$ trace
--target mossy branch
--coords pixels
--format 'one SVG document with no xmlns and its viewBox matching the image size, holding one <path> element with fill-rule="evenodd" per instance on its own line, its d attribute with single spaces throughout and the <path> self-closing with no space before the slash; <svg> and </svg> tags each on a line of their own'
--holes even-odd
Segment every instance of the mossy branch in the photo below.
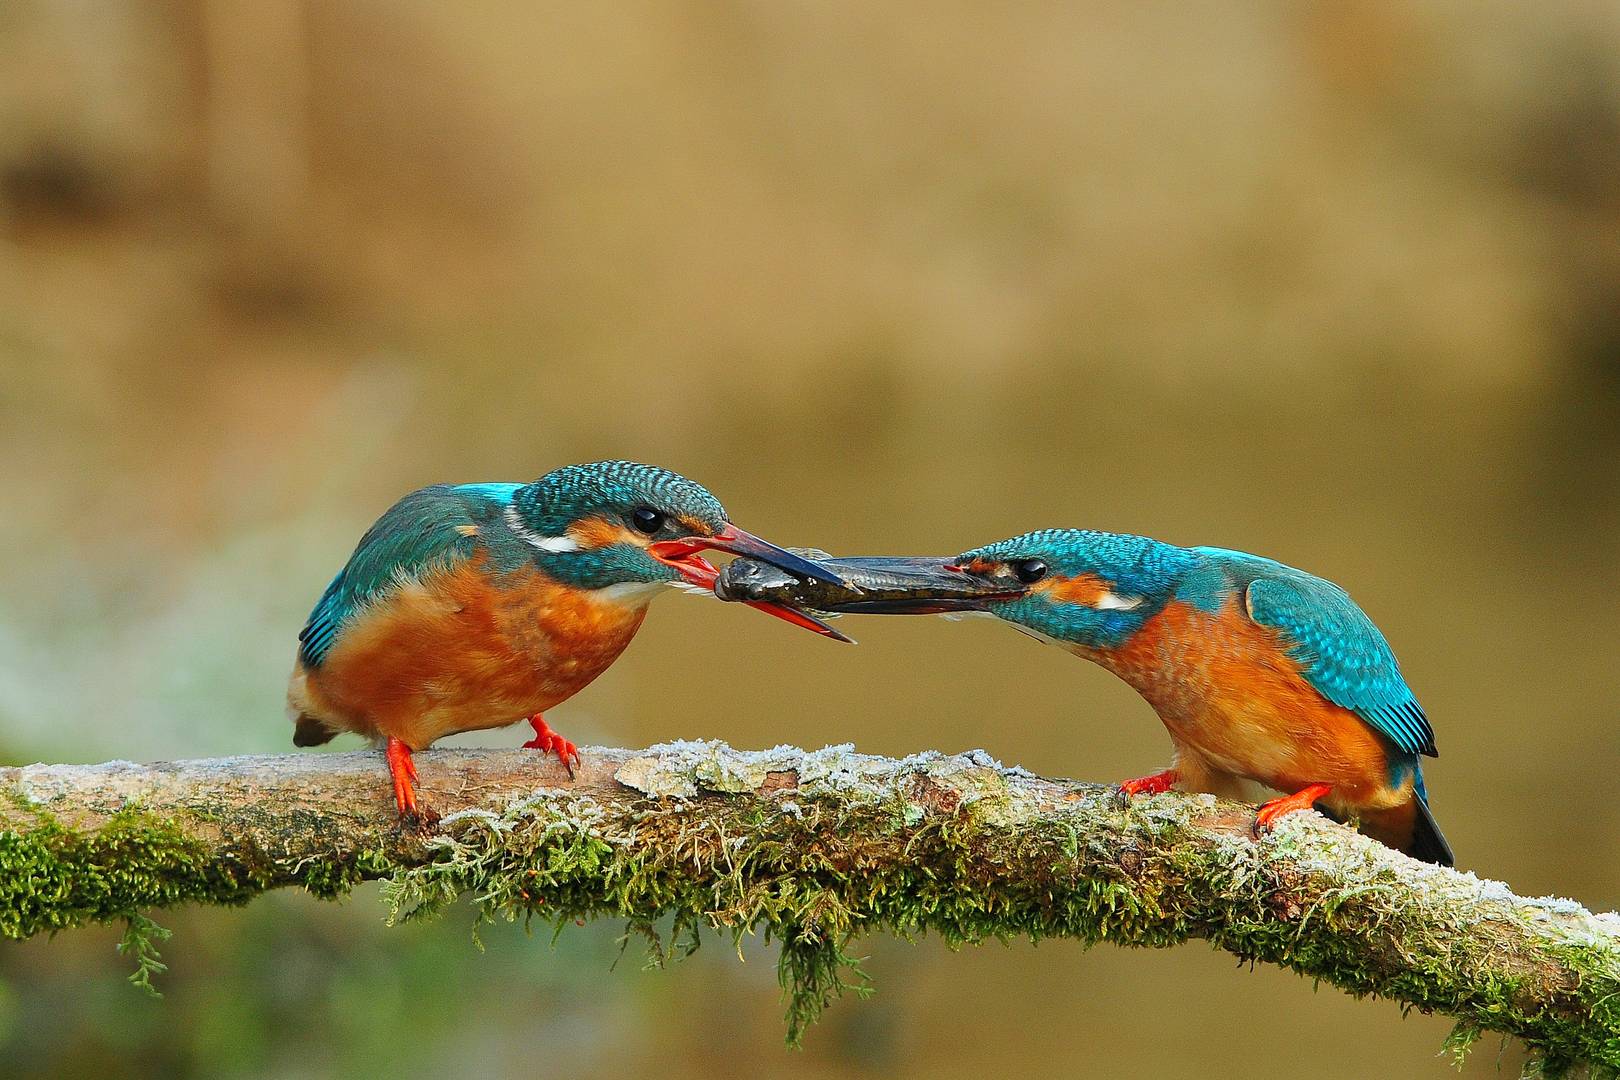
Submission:
<svg viewBox="0 0 1620 1080">
<path fill-rule="evenodd" d="M 1159 948 L 1199 937 L 1244 959 L 1279 964 L 1341 988 L 1456 1017 L 1458 1044 L 1488 1029 L 1525 1038 L 1552 1068 L 1588 1061 L 1605 1074 L 1620 1069 L 1620 917 L 1592 914 L 1570 901 L 1518 898 L 1502 885 L 1412 861 L 1313 814 L 1294 815 L 1257 839 L 1252 808 L 1207 797 L 1170 794 L 1127 803 L 1113 787 L 1037 777 L 976 754 L 884 759 L 841 748 L 741 752 L 717 743 L 680 743 L 638 751 L 589 747 L 576 778 L 532 752 L 434 751 L 417 755 L 426 801 L 445 816 L 432 831 L 403 830 L 395 820 L 380 757 L 362 753 L 0 769 L 0 933 L 13 938 L 94 922 L 127 921 L 141 982 L 160 969 L 144 911 L 190 902 L 240 905 L 266 889 L 299 885 L 322 897 L 338 896 L 363 879 L 382 879 L 395 918 L 417 918 L 471 895 L 485 917 L 567 919 L 609 914 L 644 930 L 672 917 L 677 943 L 708 927 L 779 938 L 793 1037 L 854 977 L 845 947 L 860 932 L 937 933 L 952 943 L 1057 936 Z"/>
</svg>

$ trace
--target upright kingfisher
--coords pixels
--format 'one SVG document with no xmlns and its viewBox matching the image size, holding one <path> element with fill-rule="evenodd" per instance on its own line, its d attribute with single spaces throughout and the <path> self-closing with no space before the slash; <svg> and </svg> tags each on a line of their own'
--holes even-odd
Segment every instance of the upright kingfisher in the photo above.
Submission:
<svg viewBox="0 0 1620 1080">
<path fill-rule="evenodd" d="M 555 752 L 572 770 L 579 748 L 548 727 L 541 713 L 577 693 L 610 666 L 637 633 L 652 597 L 671 585 L 710 590 L 718 572 L 697 553 L 710 548 L 753 557 L 806 578 L 837 582 L 826 570 L 733 526 L 720 502 L 701 485 L 667 470 L 623 460 L 560 467 L 529 484 L 491 483 L 429 486 L 403 497 L 364 534 L 352 556 L 323 592 L 304 629 L 287 693 L 295 746 L 315 746 L 346 730 L 383 742 L 401 817 L 420 813 L 412 753 L 448 734 L 510 725 L 526 718 L 535 732 L 524 747 Z M 754 605 L 798 625 L 848 641 L 820 622 L 789 607 Z"/>
<path fill-rule="evenodd" d="M 1249 780 L 1288 794 L 1259 807 L 1259 826 L 1319 803 L 1342 821 L 1355 816 L 1366 834 L 1422 860 L 1452 866 L 1453 856 L 1430 811 L 1419 757 L 1437 755 L 1431 724 L 1402 676 L 1389 643 L 1364 611 L 1338 585 L 1270 559 L 1215 547 L 1179 547 L 1141 536 L 1061 529 L 1032 532 L 944 559 L 824 560 L 821 566 L 845 578 L 846 588 L 799 582 L 741 559 L 729 566 L 715 590 L 724 599 L 794 601 L 827 611 L 903 614 L 985 612 L 1115 673 L 1148 701 L 1168 729 L 1174 752 L 1170 769 L 1120 785 L 1130 796 L 1179 789 L 1245 797 Z"/>
</svg>

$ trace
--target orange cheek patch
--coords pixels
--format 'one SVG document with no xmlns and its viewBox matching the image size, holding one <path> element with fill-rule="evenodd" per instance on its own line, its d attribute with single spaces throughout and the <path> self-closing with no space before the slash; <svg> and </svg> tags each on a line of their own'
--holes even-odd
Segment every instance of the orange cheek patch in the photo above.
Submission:
<svg viewBox="0 0 1620 1080">
<path fill-rule="evenodd" d="M 603 518 L 587 518 L 571 525 L 566 534 L 585 550 L 594 550 L 623 543 L 645 544 L 645 538 L 633 533 L 621 523 Z"/>
<path fill-rule="evenodd" d="M 1044 593 L 1054 602 L 1073 603 L 1093 607 L 1098 606 L 1112 591 L 1109 585 L 1094 575 L 1082 574 L 1071 577 L 1049 576 L 1031 586 L 1031 592 Z"/>
<path fill-rule="evenodd" d="M 713 531 L 709 525 L 704 522 L 690 516 L 682 515 L 677 518 L 677 522 L 681 525 L 687 535 L 700 536 L 710 536 Z"/>
</svg>

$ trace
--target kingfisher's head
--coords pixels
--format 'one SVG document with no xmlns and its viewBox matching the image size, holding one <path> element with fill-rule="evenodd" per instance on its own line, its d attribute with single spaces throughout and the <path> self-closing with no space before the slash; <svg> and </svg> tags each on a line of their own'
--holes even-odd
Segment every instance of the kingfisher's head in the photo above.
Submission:
<svg viewBox="0 0 1620 1080">
<path fill-rule="evenodd" d="M 1035 531 L 965 552 L 951 563 L 969 576 L 1019 585 L 1016 595 L 986 600 L 977 606 L 993 615 L 1054 641 L 1094 648 L 1113 648 L 1124 642 L 1151 616 L 1163 609 L 1195 557 L 1185 550 L 1146 537 L 1069 529 Z"/>
<path fill-rule="evenodd" d="M 515 491 L 507 513 L 507 523 L 517 535 L 535 549 L 535 560 L 549 576 L 578 589 L 615 590 L 614 596 L 650 598 L 659 585 L 687 583 L 708 591 L 718 571 L 697 553 L 711 549 L 752 557 L 801 576 L 837 583 L 840 578 L 811 561 L 769 543 L 733 525 L 721 503 L 705 487 L 672 471 L 639 463 L 615 460 L 564 466 Z M 821 624 L 789 609 L 771 609 L 772 613 L 819 632 L 828 632 Z"/>
</svg>

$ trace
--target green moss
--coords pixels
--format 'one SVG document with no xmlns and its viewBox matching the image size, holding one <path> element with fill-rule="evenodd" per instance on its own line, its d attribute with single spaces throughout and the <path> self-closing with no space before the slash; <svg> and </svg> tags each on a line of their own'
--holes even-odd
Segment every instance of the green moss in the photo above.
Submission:
<svg viewBox="0 0 1620 1080">
<path fill-rule="evenodd" d="M 247 866 L 220 864 L 202 847 L 177 828 L 133 808 L 119 812 L 97 831 L 85 835 L 44 817 L 29 830 L 0 832 L 0 935 L 16 938 L 83 924 L 126 919 L 140 908 L 168 906 L 186 901 L 232 904 L 244 903 L 267 885 Z"/>
<path fill-rule="evenodd" d="M 336 900 L 347 896 L 360 882 L 387 876 L 396 869 L 394 862 L 380 851 L 365 851 L 351 858 L 336 856 L 306 862 L 296 875 L 297 880 L 311 895 L 324 900 Z"/>
<path fill-rule="evenodd" d="M 135 959 L 136 969 L 128 978 L 131 983 L 153 997 L 162 997 L 151 981 L 153 975 L 160 974 L 168 969 L 166 964 L 162 963 L 156 942 L 169 940 L 173 933 L 144 915 L 137 913 L 131 915 L 127 921 L 125 936 L 118 946 L 118 954 Z"/>
<path fill-rule="evenodd" d="M 146 909 L 166 908 L 189 902 L 218 905 L 241 905 L 282 881 L 271 860 L 246 854 L 224 861 L 177 826 L 136 808 L 123 809 L 92 833 L 71 829 L 37 806 L 23 805 L 34 821 L 29 828 L 0 831 L 0 936 L 17 939 L 79 926 L 123 922 L 127 930 L 118 950 L 136 962 L 131 982 L 155 994 L 152 978 L 165 970 L 156 945 L 170 934 L 141 913 Z M 359 881 L 384 875 L 396 868 L 379 854 L 371 853 L 352 860 L 312 860 L 294 875 L 312 894 L 329 899 L 343 895 Z"/>
<path fill-rule="evenodd" d="M 1560 1009 L 1527 1006 L 1520 985 L 1487 976 L 1490 968 L 1410 938 L 1400 964 L 1366 944 L 1396 926 L 1424 925 L 1401 917 L 1401 891 L 1380 878 L 1319 897 L 1289 920 L 1277 919 L 1277 882 L 1264 874 L 1255 848 L 1234 838 L 1228 851 L 1210 852 L 1207 832 L 1195 836 L 1175 816 L 1121 812 L 1101 835 L 1093 812 L 1084 833 L 1060 816 L 989 827 L 971 813 L 899 814 L 893 799 L 820 798 L 800 791 L 790 806 L 709 799 L 698 814 L 654 799 L 609 827 L 594 804 L 527 803 L 500 814 L 468 814 L 447 822 L 450 834 L 430 841 L 427 864 L 397 873 L 386 889 L 395 919 L 432 915 L 463 894 L 474 897 L 483 918 L 569 920 L 610 914 L 644 928 L 672 918 L 677 934 L 702 927 L 781 940 L 780 970 L 792 1040 L 845 988 L 864 992 L 865 980 L 849 956 L 849 943 L 862 932 L 937 933 L 954 946 L 997 939 L 1061 937 L 1163 948 L 1198 937 L 1247 959 L 1279 964 L 1361 994 L 1379 994 L 1463 1017 L 1463 1032 L 1486 1028 L 1530 1036 L 1551 1061 L 1582 1058 L 1610 1067 L 1620 1063 L 1620 1016 L 1597 988 L 1615 986 L 1612 951 L 1574 946 L 1564 960 L 1582 976 L 1580 990 Z M 1137 853 L 1133 871 L 1121 867 L 1120 851 Z M 1438 958 L 1410 971 L 1411 955 Z"/>
</svg>

